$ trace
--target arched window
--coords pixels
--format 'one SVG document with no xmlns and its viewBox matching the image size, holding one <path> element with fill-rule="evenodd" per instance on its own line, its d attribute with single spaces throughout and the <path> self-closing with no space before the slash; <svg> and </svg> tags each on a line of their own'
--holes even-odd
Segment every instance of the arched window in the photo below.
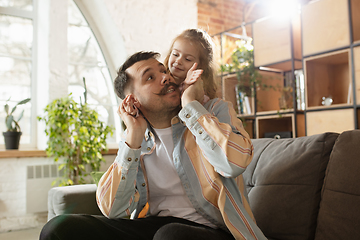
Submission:
<svg viewBox="0 0 360 240">
<path fill-rule="evenodd" d="M 45 144 L 45 135 L 36 118 L 43 111 L 38 102 L 48 100 L 38 88 L 46 81 L 51 81 L 49 76 L 39 74 L 47 71 L 60 76 L 67 76 L 68 92 L 72 94 L 76 101 L 84 100 L 83 95 L 84 90 L 83 79 L 85 77 L 88 93 L 87 102 L 99 113 L 101 120 L 107 124 L 115 127 L 116 131 L 113 136 L 108 138 L 109 147 L 116 147 L 120 133 L 120 119 L 116 112 L 118 104 L 112 85 L 112 79 L 110 75 L 108 66 L 97 40 L 91 28 L 79 9 L 74 0 L 68 0 L 66 4 L 62 2 L 49 2 L 45 0 L 0 0 L 0 132 L 6 131 L 5 124 L 6 115 L 4 109 L 5 102 L 11 97 L 9 105 L 14 106 L 18 101 L 31 97 L 32 101 L 19 107 L 16 111 L 16 116 L 24 109 L 24 117 L 20 122 L 22 133 L 20 145 L 21 149 L 28 148 L 37 148 L 40 143 L 42 149 Z M 47 49 L 39 54 L 39 50 L 49 47 L 41 44 L 48 41 L 50 35 L 59 30 L 42 23 L 56 8 L 57 13 L 61 10 L 60 18 L 49 18 L 53 21 L 68 21 L 67 44 L 61 42 L 58 46 L 67 49 L 55 49 L 67 55 L 68 61 L 67 73 L 52 72 L 47 67 L 49 56 L 56 54 L 51 52 L 54 48 L 54 42 L 50 42 L 52 49 Z M 0 136 L 0 149 L 4 149 L 4 138 Z M 86 1 L 80 1 L 84 6 L 94 8 Z M 66 7 L 57 8 L 57 3 Z M 39 30 L 38 25 L 44 29 Z M 55 41 L 67 41 L 61 39 Z M 52 66 L 57 65 L 53 61 Z M 94 22 L 97 19 L 90 19 Z M 41 33 L 45 30 L 45 34 Z"/>
<path fill-rule="evenodd" d="M 69 93 L 71 92 L 76 100 L 83 99 L 84 86 L 83 83 L 83 77 L 86 81 L 87 91 L 87 103 L 91 105 L 99 114 L 101 120 L 110 125 L 115 127 L 115 123 L 120 121 L 116 113 L 117 104 L 108 67 L 98 43 L 90 27 L 79 9 L 73 0 L 69 0 L 68 11 L 68 59 Z M 108 142 L 117 142 L 115 137 L 119 135 L 114 133 L 113 137 L 108 140 Z"/>
</svg>

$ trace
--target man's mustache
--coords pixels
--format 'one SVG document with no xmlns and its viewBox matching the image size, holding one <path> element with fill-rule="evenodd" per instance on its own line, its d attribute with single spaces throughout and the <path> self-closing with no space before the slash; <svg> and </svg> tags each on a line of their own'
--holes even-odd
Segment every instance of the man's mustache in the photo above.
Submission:
<svg viewBox="0 0 360 240">
<path fill-rule="evenodd" d="M 157 95 L 166 95 L 169 87 L 174 86 L 176 90 L 178 87 L 179 89 L 179 85 L 175 84 L 177 83 L 170 82 L 168 83 L 164 86 L 164 88 L 158 93 L 154 93 Z"/>
</svg>

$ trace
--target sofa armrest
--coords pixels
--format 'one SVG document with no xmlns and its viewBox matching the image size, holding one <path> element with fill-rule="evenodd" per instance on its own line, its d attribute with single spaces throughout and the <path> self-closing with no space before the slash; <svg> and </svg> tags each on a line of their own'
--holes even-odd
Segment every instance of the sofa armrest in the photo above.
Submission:
<svg viewBox="0 0 360 240">
<path fill-rule="evenodd" d="M 49 190 L 48 195 L 48 220 L 49 220 L 58 215 L 71 213 L 76 214 L 80 214 L 101 215 L 101 212 L 97 205 L 96 200 L 96 191 L 97 187 L 96 184 L 85 184 L 83 185 L 65 186 L 59 187 L 55 187 Z"/>
</svg>

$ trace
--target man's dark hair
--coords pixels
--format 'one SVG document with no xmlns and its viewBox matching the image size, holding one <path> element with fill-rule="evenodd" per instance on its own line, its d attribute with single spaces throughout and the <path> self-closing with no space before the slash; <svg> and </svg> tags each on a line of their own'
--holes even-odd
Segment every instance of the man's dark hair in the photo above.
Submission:
<svg viewBox="0 0 360 240">
<path fill-rule="evenodd" d="M 160 55 L 159 53 L 150 51 L 151 52 L 138 52 L 129 57 L 119 69 L 117 73 L 117 76 L 114 81 L 114 88 L 116 93 L 119 98 L 124 99 L 125 97 L 125 89 L 128 85 L 131 79 L 130 75 L 125 71 L 134 64 L 140 61 L 147 60 L 152 58 L 157 59 Z"/>
</svg>

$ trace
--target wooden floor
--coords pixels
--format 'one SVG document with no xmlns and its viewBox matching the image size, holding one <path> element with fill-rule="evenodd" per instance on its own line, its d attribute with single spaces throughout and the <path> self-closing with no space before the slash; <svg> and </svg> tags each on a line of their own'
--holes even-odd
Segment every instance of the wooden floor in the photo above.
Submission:
<svg viewBox="0 0 360 240">
<path fill-rule="evenodd" d="M 38 228 L 34 228 L 23 230 L 21 230 L 9 232 L 0 233 L 0 240 L 38 240 L 42 227 L 36 227 Z"/>
</svg>

